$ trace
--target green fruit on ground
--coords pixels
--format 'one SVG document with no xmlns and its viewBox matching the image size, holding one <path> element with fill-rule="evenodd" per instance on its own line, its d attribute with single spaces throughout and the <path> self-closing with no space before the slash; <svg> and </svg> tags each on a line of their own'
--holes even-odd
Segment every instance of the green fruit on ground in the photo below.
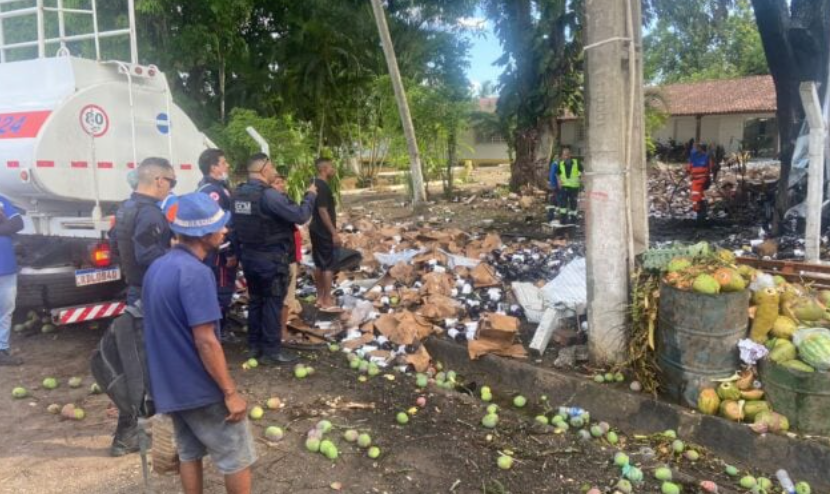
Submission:
<svg viewBox="0 0 830 494">
<path fill-rule="evenodd" d="M 675 431 L 671 429 L 667 429 L 661 434 L 665 437 L 669 439 L 676 439 L 677 437 L 676 431 Z"/>
<path fill-rule="evenodd" d="M 267 400 L 266 404 L 266 408 L 274 410 L 280 408 L 281 404 L 281 400 L 277 397 L 272 397 Z"/>
<path fill-rule="evenodd" d="M 498 467 L 503 470 L 508 470 L 512 468 L 513 464 L 513 457 L 506 455 L 502 455 L 498 457 L 497 463 Z"/>
<path fill-rule="evenodd" d="M 798 355 L 798 351 L 795 345 L 791 342 L 785 339 L 779 338 L 776 341 L 769 355 L 770 359 L 777 363 L 781 363 L 795 359 Z M 805 358 L 803 359 L 809 363 L 809 361 Z M 802 352 L 802 358 L 804 357 L 803 350 Z"/>
<path fill-rule="evenodd" d="M 367 453 L 368 457 L 372 459 L 376 459 L 380 456 L 381 452 L 380 448 L 374 446 L 370 448 L 369 449 Z"/>
<path fill-rule="evenodd" d="M 799 494 L 811 494 L 811 486 L 806 482 L 801 481 L 803 482 L 798 482 L 795 487 L 796 487 L 796 493 Z"/>
<path fill-rule="evenodd" d="M 775 320 L 770 334 L 774 337 L 779 338 L 783 338 L 791 340 L 798 327 L 798 323 L 793 319 L 785 315 L 779 315 Z"/>
<path fill-rule="evenodd" d="M 334 352 L 338 352 L 340 349 L 339 345 L 338 345 L 334 343 L 330 343 L 328 347 L 329 351 Z"/>
<path fill-rule="evenodd" d="M 636 467 L 632 467 L 625 473 L 625 477 L 632 482 L 638 483 L 643 481 L 644 475 L 641 469 Z"/>
<path fill-rule="evenodd" d="M 753 421 L 758 414 L 762 412 L 767 412 L 771 411 L 771 409 L 768 402 L 764 401 L 749 401 L 744 404 L 744 415 L 747 420 Z"/>
<path fill-rule="evenodd" d="M 726 465 L 724 470 L 726 474 L 732 477 L 735 477 L 739 475 L 739 470 L 734 466 L 730 465 Z"/>
<path fill-rule="evenodd" d="M 336 447 L 332 447 L 334 448 L 329 449 L 324 453 L 325 455 L 328 459 L 333 461 L 338 459 L 339 455 L 339 453 Z"/>
<path fill-rule="evenodd" d="M 490 387 L 488 386 L 482 386 L 480 390 L 481 395 L 486 394 L 492 394 L 492 391 Z"/>
<path fill-rule="evenodd" d="M 679 486 L 671 482 L 664 482 L 661 486 L 661 494 L 679 494 L 680 490 Z"/>
<path fill-rule="evenodd" d="M 85 417 L 85 413 L 83 409 L 79 408 L 75 408 L 74 413 L 74 419 L 77 420 L 83 420 Z"/>
<path fill-rule="evenodd" d="M 620 479 L 616 485 L 617 490 L 624 494 L 632 494 L 633 490 L 632 483 L 628 480 L 624 479 Z"/>
<path fill-rule="evenodd" d="M 270 426 L 266 428 L 264 434 L 265 438 L 271 441 L 278 441 L 284 438 L 284 432 L 282 428 L 275 426 Z"/>
<path fill-rule="evenodd" d="M 52 333 L 56 331 L 56 327 L 54 325 L 50 324 L 44 324 L 41 328 L 41 332 L 45 334 L 47 334 Z"/>
<path fill-rule="evenodd" d="M 625 380 L 625 376 L 620 372 L 618 372 L 614 374 L 614 380 L 617 382 L 622 382 Z"/>
<path fill-rule="evenodd" d="M 328 433 L 332 428 L 333 427 L 331 422 L 327 420 L 321 420 L 316 424 L 316 428 L 322 432 L 324 434 Z"/>
<path fill-rule="evenodd" d="M 55 403 L 51 403 L 47 408 L 47 411 L 52 414 L 56 414 L 55 415 L 59 414 L 61 410 L 61 406 Z"/>
<path fill-rule="evenodd" d="M 364 373 L 368 372 L 369 366 L 369 362 L 365 361 L 360 361 L 359 366 L 358 368 L 360 372 Z"/>
<path fill-rule="evenodd" d="M 307 450 L 314 453 L 319 452 L 321 444 L 320 440 L 316 438 L 308 438 L 307 440 L 306 438 L 305 446 Z"/>
<path fill-rule="evenodd" d="M 614 457 L 614 463 L 615 465 L 620 467 L 624 467 L 630 463 L 630 459 L 629 458 L 625 453 L 621 452 L 617 452 Z"/>
<path fill-rule="evenodd" d="M 697 451 L 693 450 L 687 450 L 684 455 L 688 460 L 693 461 L 697 461 L 700 457 L 699 453 Z"/>
<path fill-rule="evenodd" d="M 72 388 L 79 388 L 82 384 L 82 378 L 78 377 L 73 377 L 68 380 L 68 385 Z"/>
<path fill-rule="evenodd" d="M 740 479 L 739 484 L 742 488 L 747 489 L 751 489 L 757 486 L 757 480 L 752 476 L 747 475 L 749 476 L 745 476 Z"/>
<path fill-rule="evenodd" d="M 741 397 L 740 390 L 734 383 L 730 382 L 722 382 L 718 387 L 717 391 L 718 397 L 722 400 L 739 400 Z"/>
<path fill-rule="evenodd" d="M 662 481 L 671 481 L 673 476 L 672 472 L 669 468 L 665 467 L 660 467 L 655 470 L 654 475 L 655 479 Z"/>
<path fill-rule="evenodd" d="M 428 384 L 428 378 L 425 374 L 419 373 L 416 377 L 416 386 L 420 388 L 425 388 Z"/>
<path fill-rule="evenodd" d="M 493 401 L 492 400 L 493 398 L 492 394 L 486 393 L 482 393 L 481 397 L 482 401 L 487 402 Z"/>
<path fill-rule="evenodd" d="M 264 414 L 264 410 L 260 407 L 259 406 L 255 406 L 250 410 L 249 415 L 249 417 L 253 420 L 258 420 L 262 418 Z"/>
<path fill-rule="evenodd" d="M 614 382 L 615 378 L 613 373 L 607 373 L 603 375 L 605 382 Z"/>
<path fill-rule="evenodd" d="M 585 422 L 583 418 L 581 417 L 572 417 L 570 420 L 570 425 L 575 428 L 580 428 L 584 426 Z"/>
<path fill-rule="evenodd" d="M 702 413 L 709 415 L 716 415 L 718 411 L 721 400 L 717 393 L 718 392 L 711 388 L 706 388 L 701 390 L 698 399 L 698 410 Z"/>
<path fill-rule="evenodd" d="M 446 373 L 442 372 L 438 372 L 435 376 L 435 378 L 436 382 L 441 383 L 445 381 L 446 381 Z"/>
<path fill-rule="evenodd" d="M 489 413 L 483 417 L 481 423 L 485 428 L 492 429 L 496 427 L 498 423 L 499 418 L 497 414 L 493 413 Z"/>
<path fill-rule="evenodd" d="M 685 450 L 685 443 L 681 440 L 674 440 L 672 444 L 672 448 L 675 453 L 678 454 L 682 454 Z"/>
<path fill-rule="evenodd" d="M 92 383 L 90 387 L 90 393 L 93 394 L 98 394 L 102 393 L 102 391 L 100 387 L 97 383 Z"/>
<path fill-rule="evenodd" d="M 380 371 L 379 367 L 375 364 L 370 364 L 367 372 L 370 377 L 374 377 L 378 375 Z"/>
<path fill-rule="evenodd" d="M 304 367 L 298 367 L 294 369 L 294 373 L 295 377 L 299 379 L 303 379 L 307 377 L 308 375 L 308 370 Z"/>
<path fill-rule="evenodd" d="M 315 373 L 315 369 L 314 368 L 310 366 L 306 366 L 305 368 L 306 370 L 307 376 L 310 376 L 314 374 Z"/>
<path fill-rule="evenodd" d="M 605 381 L 604 375 L 598 374 L 593 377 L 594 382 L 599 383 L 604 383 Z"/>
<path fill-rule="evenodd" d="M 325 439 L 327 440 L 322 440 L 320 443 L 319 452 L 325 455 L 326 455 L 328 454 L 326 453 L 332 449 L 336 449 L 335 445 L 329 440 Z"/>
<path fill-rule="evenodd" d="M 349 361 L 350 368 L 355 370 L 359 368 L 360 364 L 360 360 L 356 359 L 353 359 Z M 352 355 L 354 354 L 349 354 Z"/>
<path fill-rule="evenodd" d="M 687 258 L 683 257 L 674 257 L 669 263 L 666 270 L 670 273 L 678 272 L 689 268 L 692 264 L 691 260 Z"/>
<path fill-rule="evenodd" d="M 409 415 L 405 412 L 399 412 L 396 416 L 396 420 L 398 424 L 403 425 L 404 425 L 408 424 L 409 420 Z"/>
<path fill-rule="evenodd" d="M 520 395 L 519 395 L 515 397 L 514 396 L 513 403 L 514 407 L 518 408 L 522 408 L 526 405 L 527 401 L 527 400 L 524 396 Z"/>
<path fill-rule="evenodd" d="M 345 431 L 343 435 L 344 440 L 351 443 L 355 443 L 358 440 L 359 436 L 358 430 L 350 429 L 346 431 Z"/>
<path fill-rule="evenodd" d="M 717 280 L 713 276 L 706 274 L 700 274 L 695 279 L 692 285 L 693 292 L 704 294 L 708 294 L 712 295 L 720 292 L 721 287 Z"/>
<path fill-rule="evenodd" d="M 357 443 L 359 447 L 364 448 L 368 448 L 372 443 L 372 439 L 370 435 L 366 433 L 363 433 L 358 436 Z"/>
<path fill-rule="evenodd" d="M 27 328 L 24 324 L 16 324 L 18 325 L 14 325 L 13 330 L 16 333 L 20 333 L 24 332 Z"/>
<path fill-rule="evenodd" d="M 28 395 L 28 391 L 23 387 L 15 387 L 12 391 L 12 396 L 16 399 L 20 399 L 24 398 Z"/>
<path fill-rule="evenodd" d="M 616 445 L 619 441 L 617 433 L 613 431 L 609 431 L 606 436 L 607 441 L 612 445 Z"/>
<path fill-rule="evenodd" d="M 543 425 L 549 425 L 549 418 L 544 415 L 539 415 L 535 417 L 535 421 Z"/>
<path fill-rule="evenodd" d="M 597 425 L 594 425 L 590 427 L 590 433 L 592 437 L 598 438 L 602 436 L 603 432 L 601 428 Z"/>
<path fill-rule="evenodd" d="M 58 382 L 56 378 L 50 377 L 48 377 L 44 379 L 42 384 L 43 388 L 51 390 L 57 388 L 58 386 Z"/>
<path fill-rule="evenodd" d="M 451 370 L 447 372 L 446 375 L 447 380 L 454 381 L 457 379 L 457 374 L 455 371 Z"/>
<path fill-rule="evenodd" d="M 496 414 L 499 408 L 498 405 L 494 404 L 491 404 L 486 407 L 486 412 L 489 414 Z"/>
<path fill-rule="evenodd" d="M 246 361 L 246 362 L 249 368 L 253 369 L 258 367 L 258 360 L 255 358 L 251 358 Z"/>
<path fill-rule="evenodd" d="M 768 491 L 772 488 L 772 482 L 770 479 L 763 477 L 759 477 L 758 479 L 757 477 L 757 482 L 758 488 L 763 490 Z"/>
</svg>

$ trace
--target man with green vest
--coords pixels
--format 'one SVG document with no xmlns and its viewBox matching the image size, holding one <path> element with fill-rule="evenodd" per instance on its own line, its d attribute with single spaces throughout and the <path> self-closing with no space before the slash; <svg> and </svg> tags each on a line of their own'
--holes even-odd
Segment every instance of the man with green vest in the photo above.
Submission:
<svg viewBox="0 0 830 494">
<path fill-rule="evenodd" d="M 550 186 L 556 196 L 560 222 L 564 224 L 575 224 L 578 219 L 578 196 L 582 185 L 581 180 L 583 169 L 582 163 L 577 158 L 572 158 L 570 148 L 563 147 L 560 159 L 552 161 L 549 177 Z"/>
</svg>

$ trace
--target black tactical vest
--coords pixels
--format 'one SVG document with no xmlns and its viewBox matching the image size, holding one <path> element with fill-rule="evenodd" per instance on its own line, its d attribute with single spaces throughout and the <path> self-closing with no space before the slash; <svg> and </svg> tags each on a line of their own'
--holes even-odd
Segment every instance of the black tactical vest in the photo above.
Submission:
<svg viewBox="0 0 830 494">
<path fill-rule="evenodd" d="M 127 285 L 140 287 L 143 283 L 143 278 L 146 273 L 147 269 L 139 265 L 136 259 L 133 238 L 135 231 L 136 219 L 141 208 L 149 205 L 139 202 L 126 203 L 116 213 L 115 235 L 117 248 L 121 267 Z"/>
<path fill-rule="evenodd" d="M 233 196 L 232 205 L 232 220 L 235 233 L 243 248 L 251 248 L 256 249 L 293 241 L 293 224 L 265 213 L 262 209 L 262 198 L 267 186 L 263 183 L 246 183 L 237 188 Z"/>
</svg>

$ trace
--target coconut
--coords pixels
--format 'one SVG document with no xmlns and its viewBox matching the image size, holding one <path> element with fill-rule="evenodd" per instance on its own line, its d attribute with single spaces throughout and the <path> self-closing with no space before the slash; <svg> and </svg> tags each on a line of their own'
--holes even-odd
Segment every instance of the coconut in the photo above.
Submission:
<svg viewBox="0 0 830 494">
<path fill-rule="evenodd" d="M 721 403 L 719 410 L 721 416 L 733 421 L 740 422 L 744 417 L 744 413 L 743 409 L 744 405 L 743 401 L 726 400 Z"/>
<path fill-rule="evenodd" d="M 767 412 L 771 411 L 769 404 L 765 401 L 749 401 L 744 404 L 744 414 L 746 419 L 750 421 L 754 420 L 757 415 L 762 412 Z"/>
<path fill-rule="evenodd" d="M 722 382 L 718 387 L 717 394 L 721 400 L 731 400 L 735 401 L 740 399 L 740 389 L 737 388 L 734 383 L 730 382 Z"/>
<path fill-rule="evenodd" d="M 721 401 L 716 391 L 711 388 L 702 389 L 698 398 L 698 410 L 702 413 L 709 415 L 716 415 Z"/>
<path fill-rule="evenodd" d="M 683 257 L 677 257 L 672 259 L 669 263 L 666 270 L 670 273 L 675 273 L 686 269 L 692 265 L 691 260 L 687 258 Z"/>
<path fill-rule="evenodd" d="M 721 287 L 717 280 L 713 276 L 706 274 L 701 274 L 696 277 L 692 286 L 693 291 L 704 294 L 716 294 L 720 292 Z"/>
<path fill-rule="evenodd" d="M 798 327 L 797 322 L 791 318 L 785 315 L 781 315 L 776 318 L 771 331 L 771 335 L 777 338 L 783 338 L 791 340 Z"/>
<path fill-rule="evenodd" d="M 723 292 L 734 292 L 743 291 L 746 287 L 746 283 L 744 280 L 736 270 L 729 268 L 721 268 L 716 270 L 713 276 L 718 282 Z"/>
</svg>

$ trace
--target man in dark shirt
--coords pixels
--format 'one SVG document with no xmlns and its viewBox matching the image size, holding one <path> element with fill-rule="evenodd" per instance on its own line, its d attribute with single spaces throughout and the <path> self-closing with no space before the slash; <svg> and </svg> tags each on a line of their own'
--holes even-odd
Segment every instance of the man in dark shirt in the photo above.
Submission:
<svg viewBox="0 0 830 494">
<path fill-rule="evenodd" d="M 334 308 L 335 302 L 331 294 L 334 267 L 336 260 L 336 249 L 342 245 L 336 226 L 336 217 L 335 200 L 328 183 L 335 175 L 336 171 L 333 163 L 330 159 L 318 158 L 315 163 L 318 175 L 314 182 L 318 192 L 311 224 L 309 229 L 312 246 L 312 255 L 315 266 L 315 280 L 317 291 L 317 304 L 321 309 L 325 310 Z"/>
<path fill-rule="evenodd" d="M 205 262 L 213 271 L 216 278 L 219 301 L 223 316 L 221 326 L 221 340 L 226 343 L 237 343 L 237 339 L 227 326 L 227 316 L 235 290 L 238 260 L 234 242 L 229 234 L 227 243 L 216 252 L 209 254 Z M 198 161 L 203 177 L 199 184 L 197 191 L 206 194 L 213 200 L 225 211 L 230 211 L 232 197 L 228 184 L 230 166 L 223 150 L 210 148 L 202 152 Z"/>
<path fill-rule="evenodd" d="M 169 414 L 173 422 L 180 461 L 180 474 L 184 493 L 202 492 L 203 478 L 203 457 L 209 454 L 214 465 L 224 476 L 227 492 L 245 494 L 251 493 L 251 465 L 257 460 L 254 443 L 246 417 L 247 402 L 241 396 L 228 370 L 227 362 L 218 337 L 218 323 L 221 318 L 214 275 L 204 261 L 208 254 L 217 250 L 223 241 L 230 215 L 204 194 L 192 193 L 181 197 L 171 228 L 176 232 L 178 243 L 170 252 L 156 261 L 147 272 L 143 288 L 145 344 L 150 387 L 157 413 Z"/>
<path fill-rule="evenodd" d="M 168 221 L 158 204 L 167 197 L 176 184 L 175 171 L 168 161 L 163 158 L 152 157 L 144 160 L 137 169 L 137 186 L 130 198 L 122 204 L 116 215 L 115 234 L 114 238 L 119 255 L 122 270 L 128 286 L 127 303 L 133 306 L 140 306 L 141 291 L 145 274 L 153 262 L 169 251 L 172 235 Z M 109 455 L 117 457 L 138 451 L 137 425 L 131 413 L 119 409 L 119 418 Z"/>
<path fill-rule="evenodd" d="M 141 162 L 137 170 L 138 183 L 130 198 L 122 204 L 116 214 L 115 240 L 124 277 L 128 286 L 127 303 L 134 306 L 139 302 L 143 277 L 152 262 L 166 253 L 170 247 L 172 236 L 167 219 L 158 204 L 167 197 L 176 184 L 175 171 L 165 158 L 150 157 Z"/>
<path fill-rule="evenodd" d="M 289 266 L 294 255 L 294 225 L 305 223 L 310 217 L 317 190 L 313 183 L 309 188 L 300 206 L 294 204 L 289 198 L 272 187 L 278 174 L 269 158 L 261 153 L 257 153 L 248 160 L 248 182 L 238 187 L 233 196 L 232 207 L 234 233 L 240 245 L 240 258 L 248 287 L 249 300 L 248 315 L 248 335 L 249 357 L 258 358 L 262 365 L 279 365 L 293 362 L 298 358 L 281 350 L 281 314 L 289 280 Z"/>
</svg>

